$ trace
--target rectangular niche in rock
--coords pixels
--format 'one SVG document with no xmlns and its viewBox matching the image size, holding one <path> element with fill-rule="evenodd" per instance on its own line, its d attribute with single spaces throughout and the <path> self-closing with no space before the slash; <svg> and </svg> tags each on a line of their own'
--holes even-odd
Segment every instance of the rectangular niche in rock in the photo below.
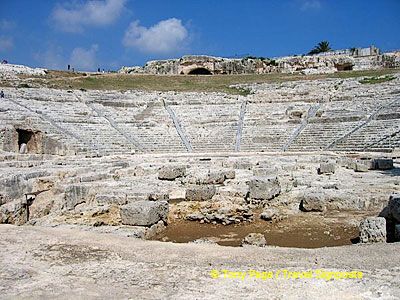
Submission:
<svg viewBox="0 0 400 300">
<path fill-rule="evenodd" d="M 34 132 L 30 130 L 20 129 L 16 129 L 18 137 L 18 150 L 20 154 L 29 153 L 40 153 L 41 151 L 41 133 L 39 132 Z"/>
</svg>

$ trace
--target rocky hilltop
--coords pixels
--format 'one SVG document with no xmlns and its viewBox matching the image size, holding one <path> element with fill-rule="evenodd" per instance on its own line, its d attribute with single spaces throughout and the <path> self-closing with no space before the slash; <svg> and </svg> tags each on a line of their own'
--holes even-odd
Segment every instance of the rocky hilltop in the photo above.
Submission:
<svg viewBox="0 0 400 300">
<path fill-rule="evenodd" d="M 280 57 L 271 59 L 260 57 L 246 57 L 239 59 L 226 58 L 200 55 L 188 55 L 178 59 L 160 60 L 150 61 L 142 67 L 124 67 L 120 69 L 119 73 L 147 74 L 170 75 L 208 75 L 231 74 L 262 74 L 278 72 L 281 73 L 291 73 L 300 72 L 304 74 L 315 74 L 332 73 L 345 70 L 359 70 L 385 68 L 394 68 L 400 66 L 400 52 L 393 52 L 381 54 L 379 49 L 372 46 L 368 48 L 360 48 L 349 50 L 342 50 L 323 53 L 316 55 L 307 55 Z"/>
</svg>

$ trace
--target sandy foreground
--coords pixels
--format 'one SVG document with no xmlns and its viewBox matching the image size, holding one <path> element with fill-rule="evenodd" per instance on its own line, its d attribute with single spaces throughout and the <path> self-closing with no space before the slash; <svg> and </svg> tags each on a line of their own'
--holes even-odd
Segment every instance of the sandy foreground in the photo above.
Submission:
<svg viewBox="0 0 400 300">
<path fill-rule="evenodd" d="M 261 248 L 253 247 L 237 248 L 203 244 L 177 244 L 153 241 L 147 241 L 110 234 L 83 231 L 76 229 L 4 225 L 0 225 L 0 298 L 5 299 L 15 298 L 24 299 L 41 298 L 82 299 L 105 298 L 130 299 L 233 299 L 241 298 L 262 299 L 398 299 L 400 295 L 400 282 L 399 278 L 400 264 L 400 243 L 367 245 L 358 245 L 313 249 L 302 249 L 271 247 Z M 363 279 L 319 279 L 317 270 L 330 271 L 359 271 L 363 273 Z M 289 272 L 311 271 L 312 278 L 288 279 Z"/>
</svg>

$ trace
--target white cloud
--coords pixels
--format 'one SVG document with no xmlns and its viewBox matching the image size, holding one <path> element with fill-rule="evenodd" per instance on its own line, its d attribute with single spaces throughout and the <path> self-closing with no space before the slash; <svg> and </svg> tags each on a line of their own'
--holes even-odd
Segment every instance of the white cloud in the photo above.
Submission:
<svg viewBox="0 0 400 300">
<path fill-rule="evenodd" d="M 171 18 L 166 20 L 161 21 L 153 26 L 148 28 L 139 25 L 139 21 L 135 21 L 131 23 L 125 33 L 123 41 L 123 46 L 136 48 L 145 53 L 170 53 L 181 49 L 188 38 L 188 31 L 182 24 L 181 20 L 175 18 Z"/>
<path fill-rule="evenodd" d="M 0 36 L 0 52 L 6 52 L 10 50 L 14 47 L 13 39 L 8 37 L 2 36 Z"/>
<path fill-rule="evenodd" d="M 41 66 L 49 69 L 53 69 L 57 70 L 62 69 L 66 69 L 65 59 L 62 52 L 63 52 L 61 47 L 57 47 L 51 44 L 47 46 L 46 51 L 38 53 L 35 53 L 33 56 L 35 60 L 39 62 Z"/>
<path fill-rule="evenodd" d="M 301 10 L 305 11 L 310 10 L 317 10 L 321 8 L 321 2 L 318 0 L 304 0 L 306 1 L 302 1 L 301 8 Z"/>
<path fill-rule="evenodd" d="M 73 49 L 70 59 L 70 65 L 77 70 L 88 71 L 97 69 L 97 65 L 96 54 L 98 50 L 98 45 L 94 44 L 95 45 L 92 45 L 90 49 L 78 48 Z"/>
<path fill-rule="evenodd" d="M 84 4 L 71 4 L 67 7 L 57 6 L 52 13 L 51 18 L 59 29 L 68 32 L 81 32 L 87 26 L 103 26 L 111 24 L 118 18 L 125 7 L 126 0 L 113 0 L 95 1 L 88 1 Z"/>
<path fill-rule="evenodd" d="M 1 19 L 0 22 L 0 30 L 5 31 L 13 29 L 15 26 L 15 22 L 7 20 L 8 19 Z"/>
</svg>

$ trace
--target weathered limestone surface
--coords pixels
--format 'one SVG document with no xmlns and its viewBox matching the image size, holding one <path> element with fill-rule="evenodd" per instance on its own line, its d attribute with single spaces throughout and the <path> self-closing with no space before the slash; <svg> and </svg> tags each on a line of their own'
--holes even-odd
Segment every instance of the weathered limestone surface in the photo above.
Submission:
<svg viewBox="0 0 400 300">
<path fill-rule="evenodd" d="M 236 298 L 265 299 L 267 290 L 268 298 L 298 299 L 300 290 L 302 298 L 313 299 L 379 298 L 396 299 L 400 293 L 400 289 L 397 270 L 400 259 L 400 243 L 351 245 L 340 247 L 328 247 L 313 249 L 286 248 L 270 246 L 262 247 L 224 247 L 206 244 L 181 244 L 144 241 L 124 236 L 85 231 L 60 227 L 14 226 L 2 224 L 0 228 L 2 259 L 0 259 L 0 268 L 6 276 L 1 276 L 2 298 L 32 298 L 32 294 L 44 298 L 53 299 L 65 294 L 70 298 L 129 298 L 151 299 L 172 297 L 176 299 Z M 263 271 L 272 270 L 281 270 L 283 266 L 289 266 L 294 270 L 307 270 L 311 268 L 327 270 L 361 270 L 365 273 L 362 279 L 339 280 L 308 279 L 280 279 L 278 285 L 276 280 L 265 280 L 246 277 L 244 280 L 223 278 L 222 268 L 230 271 L 249 270 Z M 216 279 L 210 278 L 210 272 L 215 269 L 222 275 Z"/>
<path fill-rule="evenodd" d="M 122 223 L 127 225 L 142 226 L 150 226 L 161 221 L 167 222 L 168 210 L 168 202 L 164 201 L 159 201 L 155 202 L 151 201 L 138 201 L 121 206 L 120 214 L 121 214 Z"/>
<path fill-rule="evenodd" d="M 266 240 L 263 234 L 259 233 L 250 233 L 244 238 L 242 242 L 242 246 L 252 246 L 265 247 L 267 244 Z"/>
<path fill-rule="evenodd" d="M 0 223 L 11 224 L 21 225 L 25 223 L 27 221 L 26 210 L 21 201 L 17 200 L 16 200 L 9 202 L 0 206 Z"/>
<path fill-rule="evenodd" d="M 209 200 L 215 195 L 216 189 L 214 185 L 192 185 L 188 187 L 187 186 L 185 199 L 188 201 L 205 201 Z"/>
<path fill-rule="evenodd" d="M 270 200 L 280 194 L 281 190 L 280 184 L 276 176 L 271 176 L 269 177 L 256 177 L 252 178 L 248 184 L 249 188 L 249 193 L 248 198 L 258 200 Z"/>
<path fill-rule="evenodd" d="M 0 64 L 0 79 L 2 78 L 15 79 L 17 74 L 32 75 L 38 76 L 47 74 L 47 70 L 42 68 L 31 68 L 23 65 L 7 64 Z"/>
<path fill-rule="evenodd" d="M 65 199 L 64 208 L 67 209 L 74 209 L 77 205 L 82 203 L 88 201 L 88 197 L 90 188 L 88 186 L 78 185 L 71 185 L 73 186 L 68 186 L 65 191 L 64 201 Z"/>
<path fill-rule="evenodd" d="M 325 196 L 322 192 L 316 191 L 310 192 L 306 191 L 299 197 L 300 199 L 300 209 L 305 212 L 316 211 L 322 212 L 326 210 L 326 201 Z"/>
<path fill-rule="evenodd" d="M 318 169 L 318 174 L 334 174 L 335 172 L 335 164 L 333 163 L 321 163 L 319 168 Z"/>
<path fill-rule="evenodd" d="M 180 166 L 165 166 L 160 169 L 158 174 L 158 178 L 162 180 L 175 180 L 176 178 L 185 176 L 186 172 L 186 167 Z"/>
<path fill-rule="evenodd" d="M 359 70 L 395 67 L 400 66 L 400 52 L 393 52 L 380 54 L 380 50 L 372 46 L 364 49 L 358 48 L 353 53 L 350 49 L 329 52 L 316 55 L 308 55 L 280 57 L 275 59 L 246 57 L 240 59 L 236 59 L 208 56 L 202 56 L 188 55 L 178 59 L 149 61 L 142 67 L 137 66 L 131 67 L 124 67 L 120 69 L 119 73 L 156 74 L 162 75 L 195 74 L 261 74 L 274 72 L 291 73 L 296 73 L 300 72 L 307 75 L 314 74 L 325 74 L 345 70 Z M 203 69 L 207 72 L 196 73 L 197 69 Z"/>
<path fill-rule="evenodd" d="M 260 218 L 266 221 L 272 221 L 278 218 L 279 217 L 279 213 L 277 209 L 275 209 L 271 208 L 273 209 L 266 209 L 260 214 Z"/>
<path fill-rule="evenodd" d="M 381 217 L 369 217 L 360 223 L 360 242 L 363 243 L 373 243 L 386 242 L 386 222 L 385 218 Z"/>
</svg>

